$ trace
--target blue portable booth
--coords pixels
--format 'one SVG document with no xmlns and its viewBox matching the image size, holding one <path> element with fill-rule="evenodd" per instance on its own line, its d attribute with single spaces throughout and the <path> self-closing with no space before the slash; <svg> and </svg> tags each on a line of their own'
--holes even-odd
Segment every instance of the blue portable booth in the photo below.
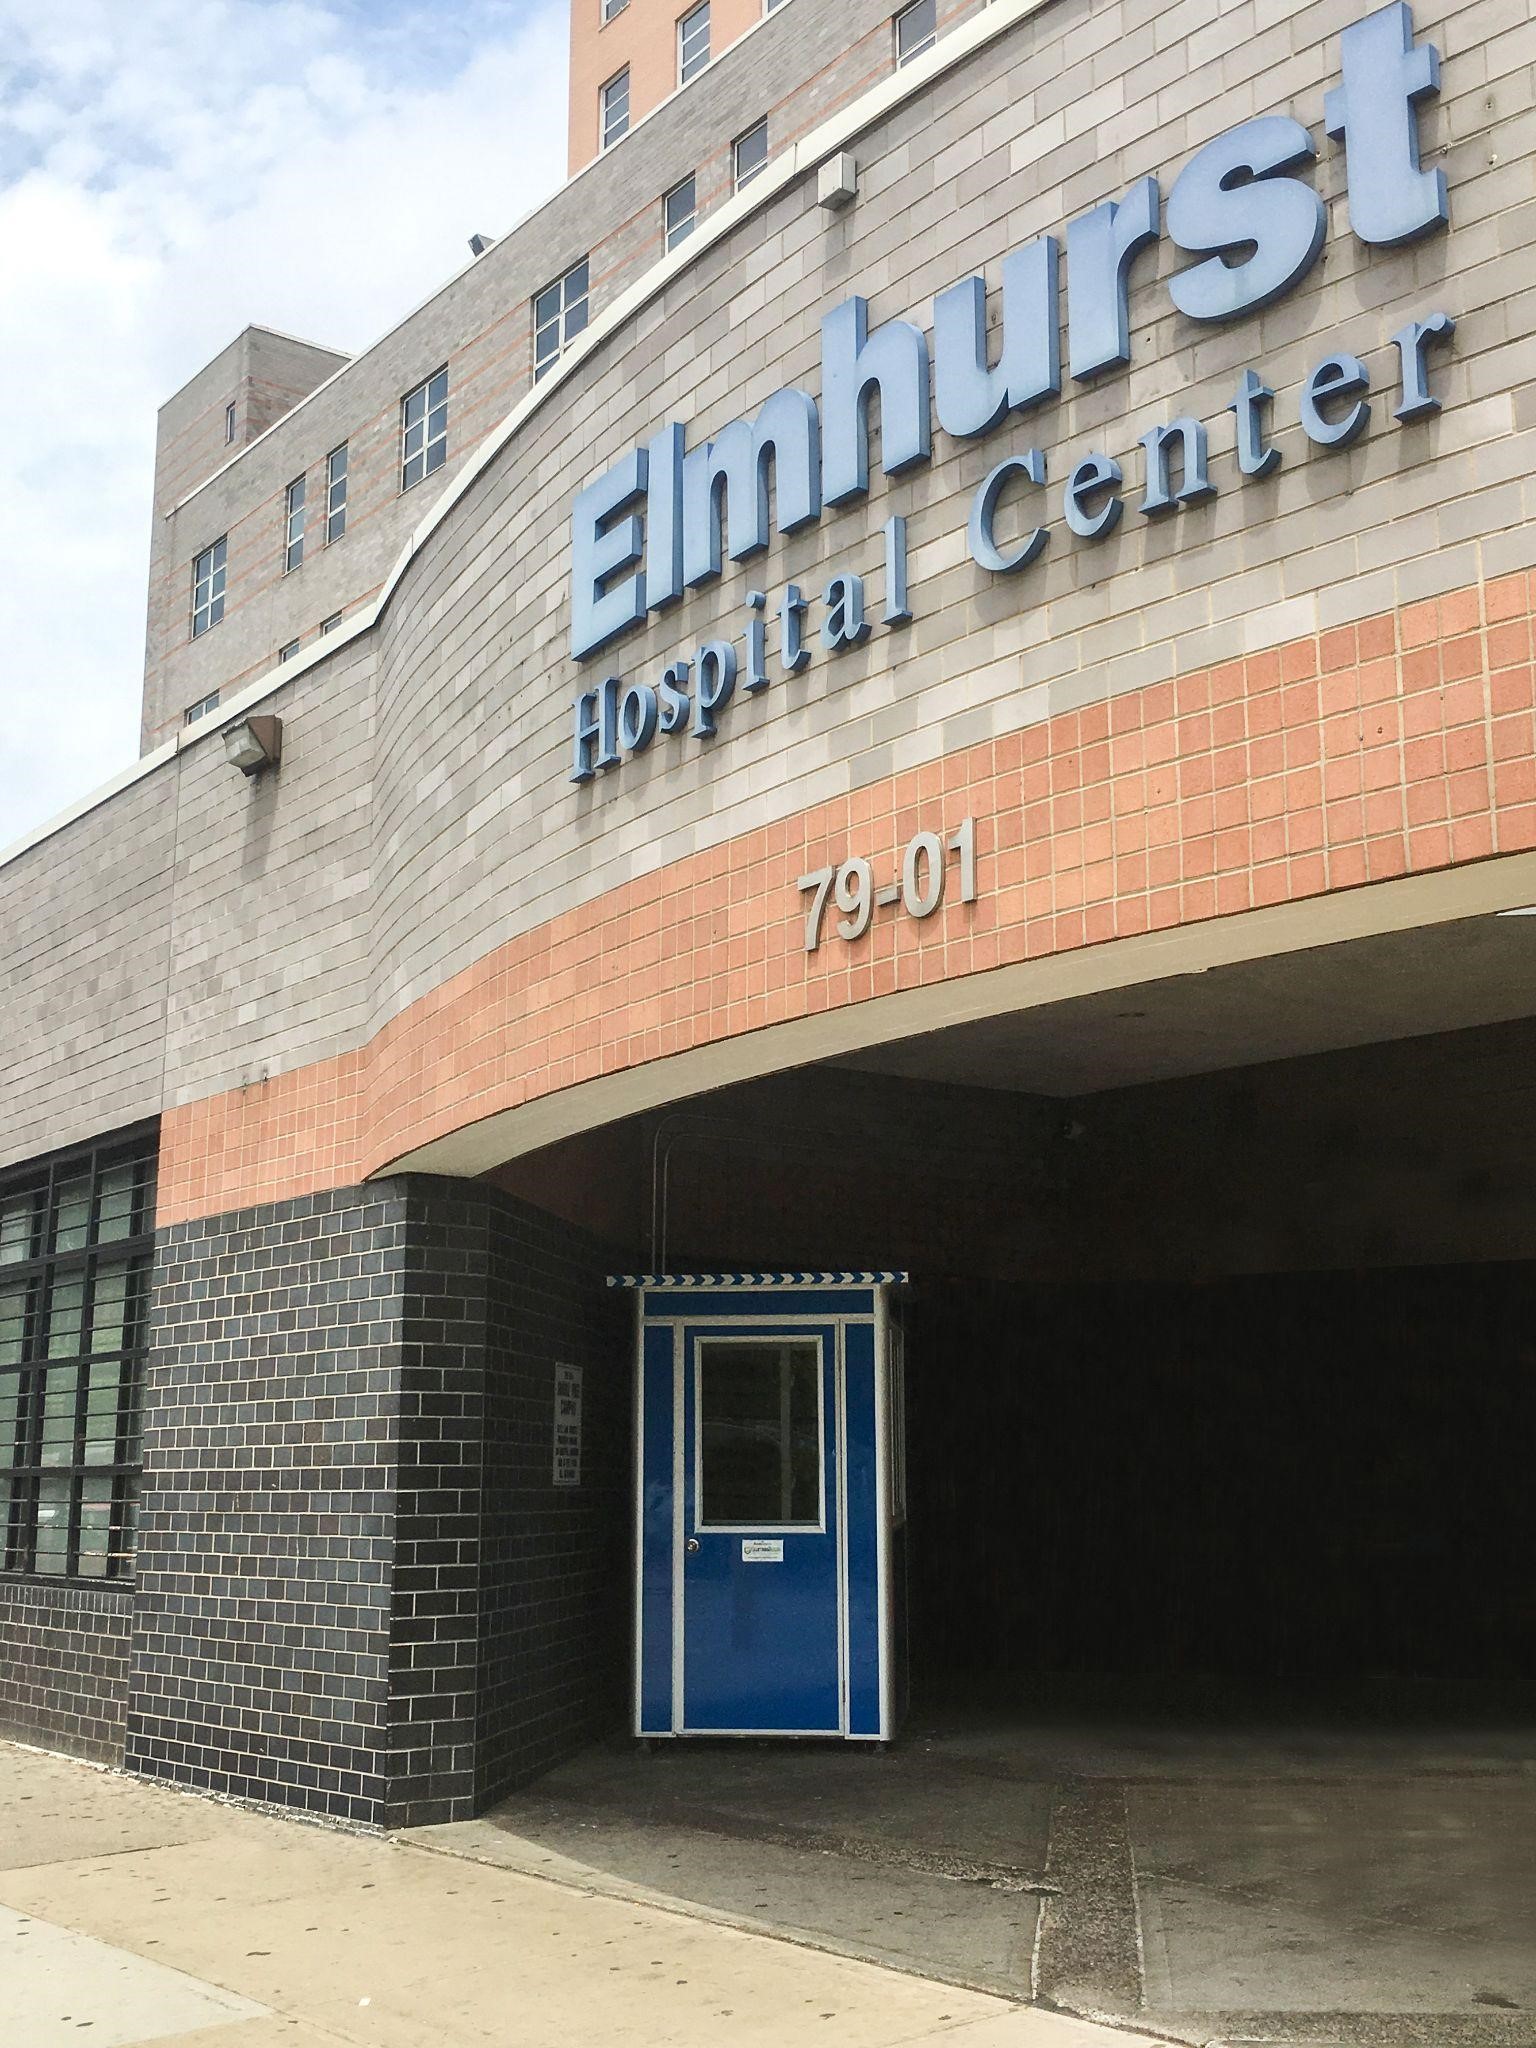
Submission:
<svg viewBox="0 0 1536 2048">
<path fill-rule="evenodd" d="M 892 1738 L 904 1704 L 904 1536 L 903 1351 L 898 1272 L 617 1276 L 609 1282 L 636 1294 L 636 1652 L 634 1730 L 638 1736 L 814 1736 L 878 1742 Z"/>
</svg>

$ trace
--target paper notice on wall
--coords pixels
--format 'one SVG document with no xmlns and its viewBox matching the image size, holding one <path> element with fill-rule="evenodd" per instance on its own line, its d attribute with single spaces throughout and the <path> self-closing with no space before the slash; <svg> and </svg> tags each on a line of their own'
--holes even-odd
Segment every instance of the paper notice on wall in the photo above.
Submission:
<svg viewBox="0 0 1536 2048">
<path fill-rule="evenodd" d="M 553 1448 L 553 1484 L 558 1487 L 578 1487 L 581 1481 L 582 1423 L 582 1366 L 557 1362 L 555 1369 Z"/>
</svg>

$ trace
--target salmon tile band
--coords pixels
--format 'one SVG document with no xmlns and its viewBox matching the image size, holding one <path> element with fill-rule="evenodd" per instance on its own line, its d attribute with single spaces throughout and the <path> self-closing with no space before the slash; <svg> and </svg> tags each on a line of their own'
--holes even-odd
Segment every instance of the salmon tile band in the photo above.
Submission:
<svg viewBox="0 0 1536 2048">
<path fill-rule="evenodd" d="M 1536 577 L 1520 573 L 1155 685 L 962 750 L 676 862 L 518 936 L 407 1008 L 359 1050 L 170 1110 L 163 1117 L 158 1220 L 162 1225 L 359 1183 L 393 1158 L 475 1121 L 598 1077 L 732 1036 L 895 991 L 1119 938 L 1536 847 L 1536 732 L 1532 624 Z M 969 905 L 951 895 L 930 919 L 877 915 L 865 937 L 804 952 L 800 875 L 864 854 L 881 882 L 917 831 L 952 832 L 966 816 L 976 819 L 980 897 Z"/>
</svg>

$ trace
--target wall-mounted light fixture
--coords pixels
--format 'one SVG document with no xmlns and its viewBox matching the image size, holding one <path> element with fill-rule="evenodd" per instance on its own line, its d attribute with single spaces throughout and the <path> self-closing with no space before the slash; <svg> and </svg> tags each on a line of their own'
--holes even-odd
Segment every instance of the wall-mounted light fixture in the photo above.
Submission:
<svg viewBox="0 0 1536 2048">
<path fill-rule="evenodd" d="M 857 195 L 858 185 L 857 165 L 853 155 L 842 151 L 821 164 L 818 180 L 818 203 L 824 210 L 837 211 L 853 203 Z"/>
<path fill-rule="evenodd" d="M 250 777 L 279 764 L 282 750 L 282 722 L 277 716 L 255 714 L 229 727 L 223 733 L 226 761 Z"/>
</svg>

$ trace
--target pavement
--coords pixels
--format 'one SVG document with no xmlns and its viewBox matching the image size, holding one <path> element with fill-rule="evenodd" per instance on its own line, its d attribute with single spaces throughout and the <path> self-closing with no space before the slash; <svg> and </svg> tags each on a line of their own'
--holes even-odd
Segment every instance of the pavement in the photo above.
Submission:
<svg viewBox="0 0 1536 2048">
<path fill-rule="evenodd" d="M 1536 2048 L 1536 1702 L 1522 1692 L 1493 1712 L 1416 1711 L 1402 1688 L 1323 1711 L 1294 1704 L 1266 1720 L 1253 1705 L 1137 1721 L 1083 1710 L 919 1715 L 893 1753 L 764 1743 L 593 1748 L 479 1820 L 412 1837 L 495 1868 L 540 1874 L 636 1901 L 688 1902 L 697 1913 L 983 1993 L 1039 2004 L 1207 2048 Z"/>
<path fill-rule="evenodd" d="M 237 1807 L 15 1745 L 0 1744 L 0 2042 L 7 2048 L 134 2048 L 161 2041 L 182 2048 L 546 2048 L 783 2048 L 834 2040 L 842 2048 L 1119 2048 L 1141 2037 L 779 1936 L 595 1884 L 563 1866 L 541 1875 L 476 1859 L 474 1831 L 445 1846 L 333 1829 Z"/>
</svg>

